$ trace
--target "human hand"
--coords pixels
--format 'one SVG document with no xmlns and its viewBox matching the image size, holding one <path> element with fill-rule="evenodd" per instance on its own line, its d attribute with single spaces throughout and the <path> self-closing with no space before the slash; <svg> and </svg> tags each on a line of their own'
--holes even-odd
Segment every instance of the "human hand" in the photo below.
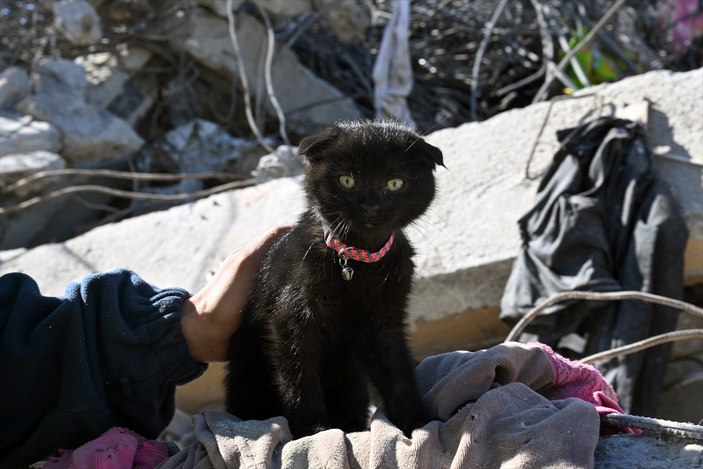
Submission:
<svg viewBox="0 0 703 469">
<path fill-rule="evenodd" d="M 184 302 L 182 311 L 181 328 L 193 360 L 204 362 L 225 361 L 230 337 L 239 327 L 242 313 L 247 297 L 254 283 L 255 277 L 266 253 L 279 238 L 292 227 L 288 225 L 281 225 L 271 229 L 265 234 L 254 239 L 243 247 L 229 254 L 218 268 L 213 277 L 201 290 Z"/>
</svg>

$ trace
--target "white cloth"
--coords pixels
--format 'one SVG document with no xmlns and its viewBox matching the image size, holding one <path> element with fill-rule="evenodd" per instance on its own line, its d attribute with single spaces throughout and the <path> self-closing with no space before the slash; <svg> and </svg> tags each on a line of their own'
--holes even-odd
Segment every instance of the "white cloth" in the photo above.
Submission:
<svg viewBox="0 0 703 469">
<path fill-rule="evenodd" d="M 386 26 L 373 69 L 372 75 L 374 83 L 374 104 L 377 118 L 393 118 L 410 125 L 414 126 L 415 124 L 406 100 L 412 89 L 413 83 L 413 76 L 408 38 L 409 34 L 410 0 L 395 0 L 391 19 Z"/>
</svg>

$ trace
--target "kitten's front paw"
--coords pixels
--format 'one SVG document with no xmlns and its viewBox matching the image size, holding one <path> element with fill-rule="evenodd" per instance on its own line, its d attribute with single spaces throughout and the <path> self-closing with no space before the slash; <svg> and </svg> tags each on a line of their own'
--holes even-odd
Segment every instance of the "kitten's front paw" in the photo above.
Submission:
<svg viewBox="0 0 703 469">
<path fill-rule="evenodd" d="M 414 430 L 423 426 L 428 422 L 428 419 L 421 415 L 416 415 L 404 414 L 406 415 L 397 416 L 393 419 L 391 421 L 403 432 L 406 437 L 411 438 L 413 430 Z"/>
<path fill-rule="evenodd" d="M 290 425 L 290 429 L 294 439 L 296 439 L 316 434 L 329 428 L 325 425 L 321 424 L 312 424 L 310 425 Z"/>
</svg>

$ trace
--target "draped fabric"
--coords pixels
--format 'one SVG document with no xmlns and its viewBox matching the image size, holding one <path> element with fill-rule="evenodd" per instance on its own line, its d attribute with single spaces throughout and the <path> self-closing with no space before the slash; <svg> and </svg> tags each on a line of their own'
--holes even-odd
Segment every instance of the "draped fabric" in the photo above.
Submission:
<svg viewBox="0 0 703 469">
<path fill-rule="evenodd" d="M 559 292 L 569 290 L 602 291 L 635 290 L 681 299 L 683 292 L 683 256 L 688 234 L 683 219 L 664 186 L 657 180 L 644 129 L 637 123 L 611 117 L 601 117 L 558 133 L 561 146 L 539 187 L 534 205 L 518 222 L 522 244 L 503 295 L 501 318 L 512 325 L 539 302 Z M 666 307 L 633 301 L 603 303 L 580 301 L 556 304 L 528 328 L 531 338 L 544 342 L 571 356 L 578 357 L 637 341 L 675 328 L 678 313 Z M 671 347 L 663 346 L 603 363 L 599 368 L 613 385 L 626 412 L 642 415 L 653 415 Z M 585 348 L 575 352 L 560 348 L 560 338 L 573 332 L 585 339 Z"/>
</svg>

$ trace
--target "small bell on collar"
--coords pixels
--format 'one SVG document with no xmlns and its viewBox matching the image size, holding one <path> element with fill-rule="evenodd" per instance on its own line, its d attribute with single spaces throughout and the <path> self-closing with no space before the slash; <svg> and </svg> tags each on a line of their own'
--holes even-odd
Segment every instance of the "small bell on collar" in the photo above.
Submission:
<svg viewBox="0 0 703 469">
<path fill-rule="evenodd" d="M 352 268 L 347 265 L 348 261 L 345 255 L 344 250 L 340 250 L 338 254 L 338 264 L 342 267 L 341 276 L 343 280 L 348 281 L 352 279 L 354 271 Z"/>
<path fill-rule="evenodd" d="M 341 273 L 342 280 L 349 281 L 353 278 L 354 271 L 351 267 L 347 266 L 343 266 Z"/>
</svg>

